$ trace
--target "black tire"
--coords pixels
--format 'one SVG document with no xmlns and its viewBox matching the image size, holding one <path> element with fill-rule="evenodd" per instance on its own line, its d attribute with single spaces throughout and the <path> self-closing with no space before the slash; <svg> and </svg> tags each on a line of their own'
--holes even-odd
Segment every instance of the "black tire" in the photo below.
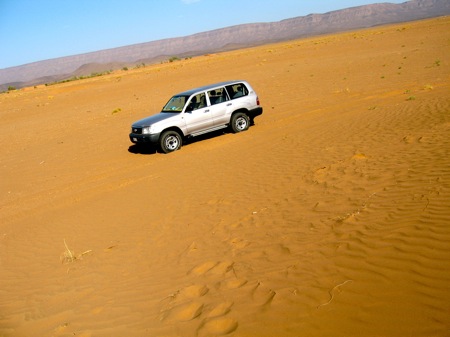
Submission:
<svg viewBox="0 0 450 337">
<path fill-rule="evenodd" d="M 181 148 L 182 144 L 182 139 L 179 133 L 175 131 L 166 131 L 162 133 L 162 134 L 159 141 L 159 145 L 162 152 L 167 154 L 168 153 L 175 151 Z"/>
<path fill-rule="evenodd" d="M 236 133 L 244 131 L 248 129 L 250 125 L 250 120 L 248 116 L 244 113 L 239 112 L 234 114 L 231 118 L 230 126 L 232 131 L 232 132 Z"/>
</svg>

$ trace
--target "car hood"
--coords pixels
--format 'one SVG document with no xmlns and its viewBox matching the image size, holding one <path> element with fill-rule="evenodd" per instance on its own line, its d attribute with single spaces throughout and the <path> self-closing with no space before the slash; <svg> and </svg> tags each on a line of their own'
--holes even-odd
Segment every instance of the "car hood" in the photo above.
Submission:
<svg viewBox="0 0 450 337">
<path fill-rule="evenodd" d="M 132 127 L 146 127 L 165 120 L 171 118 L 179 116 L 179 113 L 161 113 L 148 117 L 140 120 L 133 123 Z"/>
</svg>

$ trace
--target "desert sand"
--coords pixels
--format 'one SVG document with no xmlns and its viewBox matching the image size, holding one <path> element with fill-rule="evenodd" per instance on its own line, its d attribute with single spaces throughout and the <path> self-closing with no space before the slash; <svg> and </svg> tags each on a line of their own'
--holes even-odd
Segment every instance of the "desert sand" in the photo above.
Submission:
<svg viewBox="0 0 450 337">
<path fill-rule="evenodd" d="M 0 336 L 324 336 L 450 336 L 450 16 L 435 19 L 316 37 L 164 63 L 67 83 L 12 91 L 0 94 Z M 231 79 L 247 79 L 258 93 L 264 112 L 249 130 L 241 134 L 219 133 L 191 141 L 179 151 L 167 155 L 134 149 L 127 136 L 132 122 L 159 111 L 171 95 L 190 88 Z"/>
</svg>

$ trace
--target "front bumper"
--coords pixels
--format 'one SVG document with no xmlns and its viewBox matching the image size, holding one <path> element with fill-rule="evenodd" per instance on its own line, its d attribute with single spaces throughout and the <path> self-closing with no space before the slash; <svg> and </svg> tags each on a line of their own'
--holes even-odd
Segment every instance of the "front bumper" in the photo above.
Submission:
<svg viewBox="0 0 450 337">
<path fill-rule="evenodd" d="M 153 144 L 158 142 L 160 135 L 159 133 L 155 134 L 140 134 L 130 133 L 129 136 L 131 142 L 135 144 L 153 143 Z"/>
</svg>

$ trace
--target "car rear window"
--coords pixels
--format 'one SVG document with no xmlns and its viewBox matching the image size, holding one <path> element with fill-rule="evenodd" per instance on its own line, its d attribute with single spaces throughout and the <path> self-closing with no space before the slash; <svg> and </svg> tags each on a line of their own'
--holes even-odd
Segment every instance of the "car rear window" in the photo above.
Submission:
<svg viewBox="0 0 450 337">
<path fill-rule="evenodd" d="M 242 83 L 239 83 L 227 86 L 226 85 L 226 89 L 230 98 L 233 99 L 238 98 L 243 96 L 247 96 L 249 93 L 249 92 L 246 86 Z"/>
</svg>

